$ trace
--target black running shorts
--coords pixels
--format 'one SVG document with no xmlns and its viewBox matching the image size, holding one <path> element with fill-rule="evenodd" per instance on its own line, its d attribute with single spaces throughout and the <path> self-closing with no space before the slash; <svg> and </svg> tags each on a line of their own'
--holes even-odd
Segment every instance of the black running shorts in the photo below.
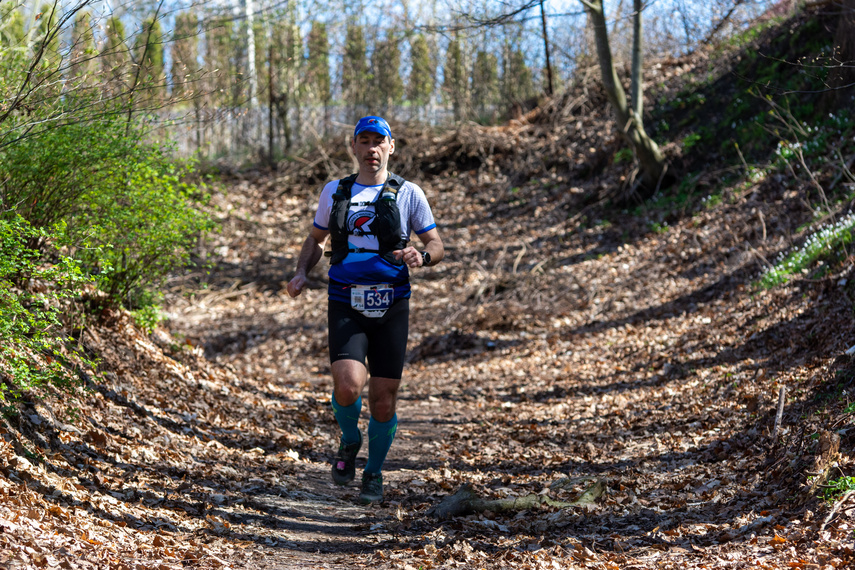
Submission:
<svg viewBox="0 0 855 570">
<path fill-rule="evenodd" d="M 366 363 L 371 376 L 401 379 L 404 365 L 408 337 L 409 299 L 403 298 L 395 301 L 383 317 L 371 318 L 360 313 L 344 302 L 330 300 L 328 307 L 329 339 L 330 362 L 347 359 Z"/>
</svg>

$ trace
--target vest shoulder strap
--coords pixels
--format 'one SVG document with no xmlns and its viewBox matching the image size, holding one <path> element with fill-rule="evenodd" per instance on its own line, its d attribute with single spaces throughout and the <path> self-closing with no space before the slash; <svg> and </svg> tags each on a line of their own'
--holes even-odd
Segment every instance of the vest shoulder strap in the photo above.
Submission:
<svg viewBox="0 0 855 570">
<path fill-rule="evenodd" d="M 387 179 L 377 196 L 375 200 L 375 205 L 381 203 L 381 201 L 397 201 L 397 193 L 406 181 L 402 177 L 390 172 L 387 177 Z"/>
<path fill-rule="evenodd" d="M 390 172 L 387 178 L 386 185 L 385 183 L 386 188 L 397 196 L 397 193 L 406 181 L 405 179 L 391 172 Z"/>
<path fill-rule="evenodd" d="M 358 175 L 359 174 L 352 174 L 344 178 L 340 179 L 335 193 L 333 194 L 338 194 L 345 199 L 350 199 L 352 192 L 352 188 Z"/>
<path fill-rule="evenodd" d="M 377 197 L 375 203 L 381 199 L 385 195 L 391 194 L 397 200 L 397 194 L 401 187 L 405 184 L 406 180 L 398 175 L 391 172 L 389 172 L 387 179 Z M 337 188 L 333 195 L 334 199 L 339 199 L 350 200 L 352 193 L 352 188 L 359 173 L 355 173 L 339 180 Z M 372 202 L 359 203 L 359 205 L 368 205 Z"/>
</svg>

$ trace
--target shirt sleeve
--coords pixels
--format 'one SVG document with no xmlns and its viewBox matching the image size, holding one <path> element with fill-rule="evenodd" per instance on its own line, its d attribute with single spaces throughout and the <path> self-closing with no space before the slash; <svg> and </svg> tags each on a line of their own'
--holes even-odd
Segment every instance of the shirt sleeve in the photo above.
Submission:
<svg viewBox="0 0 855 570">
<path fill-rule="evenodd" d="M 413 190 L 411 194 L 410 205 L 409 209 L 410 213 L 410 226 L 415 232 L 418 235 L 422 234 L 437 227 L 431 209 L 424 192 L 418 185 L 410 183 Z"/>
<path fill-rule="evenodd" d="M 338 180 L 326 183 L 320 194 L 318 205 L 313 222 L 313 225 L 317 228 L 326 231 L 329 229 L 329 223 L 332 205 L 332 196 L 338 185 Z"/>
</svg>

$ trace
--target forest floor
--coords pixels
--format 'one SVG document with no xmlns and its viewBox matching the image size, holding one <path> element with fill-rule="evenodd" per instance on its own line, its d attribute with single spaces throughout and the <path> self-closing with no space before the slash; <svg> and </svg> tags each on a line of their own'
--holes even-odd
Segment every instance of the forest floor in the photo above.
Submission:
<svg viewBox="0 0 855 570">
<path fill-rule="evenodd" d="M 401 392 L 399 431 L 385 467 L 386 497 L 381 505 L 357 505 L 358 486 L 340 488 L 330 483 L 328 459 L 337 442 L 330 410 L 323 266 L 314 271 L 311 289 L 294 301 L 283 290 L 313 212 L 316 188 L 285 188 L 267 173 L 237 179 L 215 197 L 224 225 L 209 254 L 220 260 L 203 288 L 195 275 L 174 281 L 167 328 L 146 336 L 120 314 L 107 316 L 84 335 L 87 346 L 100 354 L 107 381 L 96 385 L 78 403 L 80 419 L 73 424 L 62 418 L 60 405 L 42 401 L 4 424 L 0 564 L 10 568 L 599 568 L 844 568 L 853 562 L 853 501 L 825 502 L 809 484 L 811 472 L 851 473 L 853 359 L 842 354 L 855 340 L 851 292 L 844 274 L 764 291 L 752 288 L 761 254 L 773 257 L 777 242 L 761 237 L 759 207 L 769 219 L 783 215 L 784 201 L 748 189 L 720 206 L 699 212 L 655 233 L 631 217 L 575 231 L 569 227 L 566 201 L 542 184 L 503 196 L 490 188 L 438 180 L 425 185 L 449 252 L 441 265 L 415 273 L 409 358 Z M 571 502 L 596 482 L 603 483 L 593 501 L 573 508 L 531 505 L 523 509 L 462 514 L 443 520 L 428 512 L 466 483 L 485 500 L 537 496 Z M 787 386 L 785 413 L 776 442 L 772 433 L 780 386 Z M 842 455 L 820 449 L 828 434 L 843 434 Z"/>
<path fill-rule="evenodd" d="M 302 568 L 603 568 L 848 568 L 855 562 L 852 494 L 823 499 L 823 483 L 853 474 L 855 359 L 846 352 L 855 342 L 852 259 L 822 278 L 801 277 L 769 291 L 753 286 L 767 260 L 786 250 L 806 214 L 798 190 L 779 178 L 741 180 L 714 203 L 651 225 L 655 212 L 624 212 L 599 218 L 588 197 L 620 181 L 620 170 L 582 177 L 548 170 L 532 178 L 512 175 L 492 157 L 522 141 L 546 140 L 523 122 L 501 129 L 468 128 L 446 136 L 413 138 L 401 150 L 415 161 L 425 153 L 458 149 L 441 174 L 419 176 L 406 162 L 397 165 L 428 192 L 448 254 L 438 266 L 414 272 L 409 355 L 399 401 L 399 430 L 385 466 L 386 498 L 380 505 L 357 505 L 358 486 L 336 487 L 328 477 L 338 432 L 328 405 L 331 389 L 326 341 L 325 261 L 311 273 L 311 287 L 296 301 L 284 292 L 316 205 L 318 181 L 264 171 L 225 176 L 212 201 L 222 228 L 206 248 L 212 271 L 177 277 L 170 284 L 166 325 L 146 335 L 124 313 L 104 314 L 81 335 L 81 343 L 101 359 L 101 378 L 72 401 L 62 394 L 26 404 L 0 424 L 0 568 L 252 568 L 259 570 Z M 464 487 L 488 502 L 484 511 L 442 514 L 436 508 Z M 606 128 L 599 142 L 550 143 L 593 162 L 615 136 Z M 779 432 L 773 432 L 781 387 L 786 390 Z"/>
</svg>

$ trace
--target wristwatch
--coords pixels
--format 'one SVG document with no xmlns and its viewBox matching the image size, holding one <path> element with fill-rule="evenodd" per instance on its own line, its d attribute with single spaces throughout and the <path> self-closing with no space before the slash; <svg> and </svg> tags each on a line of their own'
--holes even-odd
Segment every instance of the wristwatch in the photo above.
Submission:
<svg viewBox="0 0 855 570">
<path fill-rule="evenodd" d="M 431 257 L 428 251 L 422 251 L 421 253 L 423 261 L 423 265 L 428 267 L 431 263 Z"/>
</svg>

